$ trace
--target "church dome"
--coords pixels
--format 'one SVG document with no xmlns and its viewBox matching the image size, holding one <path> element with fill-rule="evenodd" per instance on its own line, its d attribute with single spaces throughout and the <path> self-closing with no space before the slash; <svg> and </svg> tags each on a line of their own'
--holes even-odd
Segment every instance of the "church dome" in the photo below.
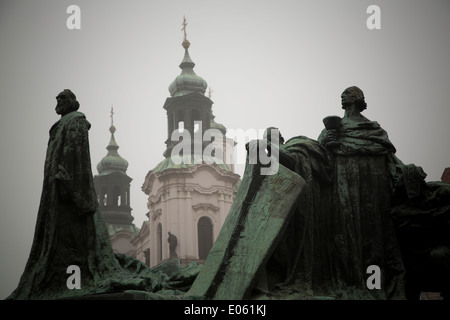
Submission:
<svg viewBox="0 0 450 320">
<path fill-rule="evenodd" d="M 171 83 L 169 87 L 169 91 L 172 97 L 182 96 L 187 94 L 197 92 L 203 94 L 205 93 L 207 87 L 207 83 L 204 79 L 197 75 L 195 73 L 193 69 L 195 64 L 191 59 L 189 55 L 188 49 L 190 45 L 189 41 L 185 40 L 182 45 L 185 49 L 185 53 L 184 58 L 182 62 L 179 66 L 182 70 L 181 74 Z"/>
<path fill-rule="evenodd" d="M 126 173 L 128 166 L 128 161 L 123 158 L 119 155 L 117 151 L 119 147 L 116 142 L 114 137 L 115 127 L 111 124 L 110 130 L 111 134 L 111 138 L 109 143 L 106 148 L 108 151 L 107 155 L 98 163 L 97 168 L 100 175 L 108 174 L 114 172 L 119 172 Z"/>
<path fill-rule="evenodd" d="M 193 168 L 201 164 L 213 164 L 223 171 L 231 172 L 227 165 L 222 160 L 215 157 L 204 155 L 198 155 L 192 154 L 189 163 L 184 162 L 184 160 L 181 156 L 177 155 L 172 156 L 165 159 L 156 166 L 151 172 L 155 174 L 160 173 L 166 170 L 173 169 L 181 170 Z"/>
</svg>

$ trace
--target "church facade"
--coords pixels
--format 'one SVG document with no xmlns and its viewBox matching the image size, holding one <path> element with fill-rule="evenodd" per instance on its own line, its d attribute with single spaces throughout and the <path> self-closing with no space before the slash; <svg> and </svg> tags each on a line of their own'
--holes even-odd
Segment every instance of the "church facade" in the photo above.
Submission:
<svg viewBox="0 0 450 320">
<path fill-rule="evenodd" d="M 137 258 L 152 268 L 169 259 L 177 258 L 184 264 L 194 261 L 203 262 L 218 235 L 231 207 L 241 178 L 234 171 L 234 148 L 236 143 L 233 139 L 226 137 L 226 127 L 216 122 L 212 109 L 213 101 L 205 94 L 207 87 L 206 81 L 194 73 L 195 63 L 191 60 L 188 50 L 190 43 L 185 39 L 182 44 L 185 51 L 184 57 L 180 66 L 182 72 L 169 86 L 170 95 L 163 106 L 167 113 L 167 121 L 168 135 L 163 160 L 146 174 L 142 190 L 148 197 L 148 220 L 143 223 L 139 230 L 132 222 L 130 199 L 130 184 L 133 179 L 126 174 L 128 162 L 120 156 L 114 134 L 116 130 L 113 124 L 113 112 L 111 108 L 111 138 L 107 147 L 108 153 L 97 165 L 98 174 L 93 178 L 101 211 L 107 227 L 113 249 L 117 253 L 121 253 Z"/>
<path fill-rule="evenodd" d="M 239 180 L 239 175 L 234 173 L 233 154 L 235 144 L 234 140 L 226 137 L 226 128 L 214 121 L 211 98 L 205 95 L 207 84 L 205 80 L 195 74 L 193 69 L 195 65 L 189 55 L 189 41 L 185 39 L 182 44 L 185 51 L 184 57 L 180 66 L 182 72 L 169 86 L 170 95 L 163 106 L 167 113 L 168 137 L 166 141 L 166 150 L 163 155 L 164 159 L 146 174 L 142 190 L 148 197 L 148 221 L 144 222 L 140 232 L 132 241 L 136 249 L 136 258 L 153 267 L 169 259 L 178 258 L 183 265 L 193 261 L 203 262 L 218 235 L 232 205 Z"/>
</svg>

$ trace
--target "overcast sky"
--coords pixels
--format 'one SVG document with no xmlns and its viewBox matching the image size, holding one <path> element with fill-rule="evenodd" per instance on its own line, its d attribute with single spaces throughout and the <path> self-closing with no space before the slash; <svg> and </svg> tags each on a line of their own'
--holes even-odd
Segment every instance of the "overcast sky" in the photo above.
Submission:
<svg viewBox="0 0 450 320">
<path fill-rule="evenodd" d="M 132 178 L 131 203 L 136 226 L 140 228 L 145 218 L 147 198 L 141 189 L 146 173 L 162 161 L 167 137 L 167 120 L 163 104 L 169 95 L 168 86 L 180 73 L 179 65 L 183 57 L 181 22 L 186 14 L 190 56 L 195 63 L 195 72 L 206 80 L 211 88 L 215 120 L 230 129 L 259 130 L 271 126 L 278 126 L 286 139 L 300 134 L 316 139 L 323 127 L 322 119 L 328 115 L 343 115 L 339 95 L 348 86 L 357 85 L 364 91 L 368 106 L 363 115 L 377 122 L 387 131 L 401 161 L 422 166 L 431 181 L 440 179 L 445 167 L 450 167 L 450 18 L 449 0 L 413 1 L 372 1 L 222 0 L 41 1 L 2 0 L 0 6 L 0 152 L 1 156 L 0 177 L 0 298 L 5 298 L 16 287 L 30 252 L 43 180 L 43 169 L 49 129 L 60 117 L 55 114 L 56 95 L 66 87 L 73 91 L 81 105 L 80 109 L 91 123 L 90 142 L 93 175 L 97 174 L 96 165 L 106 154 L 109 140 L 110 108 L 114 104 L 116 135 L 120 155 L 129 161 L 128 175 Z M 66 25 L 68 5 L 77 4 L 81 10 L 81 30 L 69 30 Z M 369 30 L 366 25 L 368 6 L 375 4 L 381 8 L 381 30 Z"/>
</svg>

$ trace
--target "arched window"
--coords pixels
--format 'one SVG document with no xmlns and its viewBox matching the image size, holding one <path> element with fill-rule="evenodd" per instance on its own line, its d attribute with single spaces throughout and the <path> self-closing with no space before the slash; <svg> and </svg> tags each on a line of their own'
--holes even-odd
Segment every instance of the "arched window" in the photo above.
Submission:
<svg viewBox="0 0 450 320">
<path fill-rule="evenodd" d="M 176 122 L 178 125 L 178 130 L 180 133 L 184 131 L 185 127 L 185 122 L 184 124 L 185 118 L 185 116 L 183 111 L 181 110 L 177 112 L 176 121 Z"/>
<path fill-rule="evenodd" d="M 119 186 L 114 186 L 113 191 L 113 205 L 116 206 L 120 206 L 121 204 L 121 190 Z"/>
<path fill-rule="evenodd" d="M 105 187 L 103 187 L 101 191 L 101 193 L 99 197 L 99 202 L 101 206 L 106 206 L 108 204 L 107 201 L 107 188 Z"/>
<path fill-rule="evenodd" d="M 178 130 L 180 133 L 184 132 L 184 121 L 180 121 L 178 124 Z"/>
<path fill-rule="evenodd" d="M 198 243 L 199 259 L 201 260 L 205 260 L 213 244 L 213 226 L 209 218 L 205 217 L 201 217 L 198 222 Z"/>
<path fill-rule="evenodd" d="M 158 263 L 162 261 L 162 226 L 160 222 L 157 227 L 157 261 Z"/>
<path fill-rule="evenodd" d="M 192 122 L 194 125 L 193 130 L 194 128 L 194 132 L 198 132 L 200 129 L 199 125 L 198 123 L 196 124 L 195 122 L 202 122 L 199 111 L 195 109 L 194 108 L 191 112 L 191 118 Z"/>
</svg>

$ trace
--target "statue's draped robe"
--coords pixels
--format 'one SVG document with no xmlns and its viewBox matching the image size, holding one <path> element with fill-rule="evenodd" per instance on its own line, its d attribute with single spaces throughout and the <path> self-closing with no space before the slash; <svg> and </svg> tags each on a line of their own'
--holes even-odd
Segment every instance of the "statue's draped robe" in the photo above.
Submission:
<svg viewBox="0 0 450 320">
<path fill-rule="evenodd" d="M 364 296 L 368 291 L 374 298 L 391 299 L 399 299 L 404 298 L 404 278 L 405 272 L 394 227 L 390 213 L 391 199 L 395 184 L 396 170 L 395 148 L 389 140 L 386 132 L 377 123 L 366 120 L 361 122 L 351 122 L 342 124 L 338 147 L 332 149 L 334 156 L 333 208 L 331 217 L 332 231 L 331 243 L 333 254 L 332 274 L 339 289 L 353 287 L 356 294 Z M 381 289 L 367 289 L 367 279 L 373 271 L 368 272 L 368 267 L 374 265 L 379 267 L 381 279 Z"/>
<path fill-rule="evenodd" d="M 269 280 L 275 278 L 272 282 L 283 282 L 287 284 L 295 282 L 295 287 L 302 292 L 312 295 L 324 294 L 331 286 L 330 254 L 327 236 L 330 231 L 330 220 L 332 188 L 332 176 L 333 170 L 331 154 L 321 145 L 315 141 L 303 136 L 298 136 L 289 140 L 283 147 L 295 161 L 291 168 L 305 179 L 306 183 L 296 203 L 296 209 L 279 244 L 272 257 L 268 262 L 266 268 Z"/>
<path fill-rule="evenodd" d="M 12 299 L 48 299 L 68 296 L 103 292 L 112 290 L 116 287 L 132 285 L 133 272 L 139 271 L 144 279 L 134 278 L 134 285 L 141 285 L 146 281 L 150 281 L 151 275 L 137 260 L 132 261 L 125 257 L 116 257 L 112 249 L 109 238 L 101 213 L 98 209 L 98 202 L 94 187 L 91 169 L 88 135 L 90 125 L 81 112 L 69 112 L 51 127 L 46 157 L 42 191 L 31 251 L 17 289 L 7 298 Z M 80 266 L 81 289 L 69 290 L 66 283 L 72 272 L 67 274 L 67 268 L 72 265 Z M 130 273 L 125 271 L 119 262 L 120 259 L 134 270 Z"/>
<path fill-rule="evenodd" d="M 290 139 L 282 147 L 296 163 L 293 169 L 307 181 L 307 185 L 298 200 L 296 213 L 289 225 L 289 229 L 274 256 L 268 264 L 269 268 L 277 264 L 284 265 L 286 272 L 286 283 L 295 283 L 296 288 L 310 295 L 338 296 L 342 298 L 386 298 L 390 299 L 404 298 L 404 269 L 390 214 L 390 199 L 394 182 L 395 168 L 394 154 L 395 149 L 389 140 L 385 131 L 375 122 L 368 121 L 344 124 L 340 130 L 339 145 L 330 152 L 320 144 L 324 131 L 317 141 L 301 136 Z M 371 265 L 378 265 L 381 270 L 381 290 L 368 290 L 366 282 L 368 277 L 367 268 Z"/>
</svg>

